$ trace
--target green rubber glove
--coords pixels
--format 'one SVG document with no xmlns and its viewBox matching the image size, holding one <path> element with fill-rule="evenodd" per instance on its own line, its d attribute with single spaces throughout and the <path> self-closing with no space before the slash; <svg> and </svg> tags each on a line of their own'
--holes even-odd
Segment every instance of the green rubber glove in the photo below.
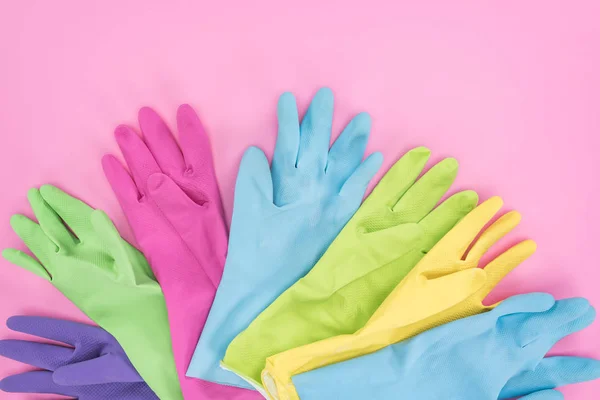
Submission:
<svg viewBox="0 0 600 400">
<path fill-rule="evenodd" d="M 438 207 L 433 209 L 450 187 L 456 177 L 458 165 L 455 159 L 446 159 L 437 164 L 421 178 L 417 180 L 429 158 L 431 151 L 422 147 L 411 150 L 391 168 L 310 272 L 282 294 L 229 344 L 223 363 L 226 367 L 248 380 L 260 382 L 266 358 L 280 352 L 334 336 L 353 333 L 362 327 L 394 288 L 430 249 L 460 220 L 477 205 L 478 198 L 475 192 L 465 191 L 452 196 Z"/>
<path fill-rule="evenodd" d="M 95 210 L 53 186 L 45 185 L 40 190 L 32 189 L 27 196 L 39 224 L 22 215 L 14 215 L 11 219 L 12 228 L 37 258 L 37 260 L 23 252 L 13 249 L 5 249 L 2 254 L 7 260 L 49 281 L 96 323 L 114 336 L 124 349 L 130 360 L 141 376 L 161 399 L 175 400 L 183 399 L 175 368 L 165 302 L 161 289 L 142 253 L 122 239 L 111 221 L 103 211 Z"/>
</svg>

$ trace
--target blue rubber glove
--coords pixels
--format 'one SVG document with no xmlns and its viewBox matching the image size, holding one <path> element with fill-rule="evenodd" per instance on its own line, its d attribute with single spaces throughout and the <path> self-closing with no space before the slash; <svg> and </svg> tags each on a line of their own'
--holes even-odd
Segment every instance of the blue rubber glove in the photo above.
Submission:
<svg viewBox="0 0 600 400">
<path fill-rule="evenodd" d="M 309 271 L 360 205 L 368 184 L 381 165 L 383 156 L 377 152 L 362 162 L 371 126 L 370 117 L 364 113 L 355 116 L 329 150 L 333 113 L 333 95 L 329 89 L 321 89 L 316 93 L 300 126 L 296 103 L 292 94 L 284 93 L 280 98 L 278 106 L 279 130 L 271 170 L 263 152 L 255 147 L 248 148 L 242 159 L 236 183 L 233 215 L 225 270 L 207 321 L 186 375 L 222 384 L 249 388 L 253 387 L 233 373 L 218 368 L 230 342 L 284 291 Z"/>
<path fill-rule="evenodd" d="M 48 393 L 74 397 L 83 400 L 117 399 L 122 400 L 150 400 L 158 398 L 138 374 L 122 348 L 113 336 L 101 328 L 84 324 L 43 317 L 15 316 L 8 319 L 7 326 L 12 330 L 64 343 L 72 347 L 21 340 L 0 340 L 0 355 L 18 361 L 29 364 L 43 370 L 23 373 L 7 377 L 0 381 L 0 390 L 7 392 L 32 393 Z"/>
<path fill-rule="evenodd" d="M 595 311 L 585 299 L 577 298 L 555 301 L 551 294 L 533 293 L 511 297 L 489 312 L 455 321 L 428 331 L 408 340 L 392 345 L 374 353 L 307 372 L 292 378 L 301 400 L 368 399 L 455 400 L 495 400 L 522 396 L 528 400 L 547 400 L 562 399 L 562 394 L 551 389 L 565 384 L 600 378 L 600 361 L 573 357 L 544 357 L 554 344 L 561 339 L 590 325 L 595 318 Z"/>
</svg>

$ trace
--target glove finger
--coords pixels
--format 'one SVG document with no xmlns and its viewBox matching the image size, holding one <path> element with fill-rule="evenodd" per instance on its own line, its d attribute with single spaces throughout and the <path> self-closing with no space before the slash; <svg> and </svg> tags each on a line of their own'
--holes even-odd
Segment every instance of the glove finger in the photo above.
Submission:
<svg viewBox="0 0 600 400">
<path fill-rule="evenodd" d="M 381 261 L 380 265 L 385 265 L 386 263 L 398 258 L 404 254 L 414 249 L 417 245 L 422 234 L 421 230 L 417 224 L 403 224 L 389 228 L 364 234 L 363 239 L 370 243 L 365 247 L 370 251 L 368 256 Z"/>
<path fill-rule="evenodd" d="M 52 379 L 52 372 L 46 371 L 33 371 L 7 377 L 0 382 L 0 390 L 13 393 L 39 393 L 54 394 L 75 397 L 79 397 L 79 393 L 76 387 L 62 386 L 55 383 Z"/>
<path fill-rule="evenodd" d="M 181 175 L 185 170 L 185 162 L 181 151 L 178 144 L 167 126 L 161 117 L 152 109 L 148 107 L 144 107 L 139 111 L 138 118 L 140 127 L 148 147 L 162 171 L 171 173 L 175 175 Z"/>
<path fill-rule="evenodd" d="M 587 322 L 587 319 L 581 319 L 590 309 L 590 304 L 586 299 L 580 298 L 571 298 L 557 301 L 552 308 L 544 312 L 540 313 L 524 315 L 513 322 L 518 325 L 516 332 L 516 339 L 522 348 L 535 341 L 542 340 L 550 337 L 554 338 L 558 336 L 561 338 L 577 330 L 583 329 L 582 323 Z M 576 322 L 572 326 L 571 322 Z"/>
<path fill-rule="evenodd" d="M 478 268 L 472 268 L 443 275 L 439 275 L 437 271 L 426 271 L 420 275 L 427 280 L 423 283 L 427 286 L 427 293 L 434 294 L 437 298 L 435 304 L 444 304 L 446 310 L 461 302 L 478 291 L 485 282 L 485 272 Z M 432 315 L 437 313 L 433 312 L 425 315 Z M 444 311 L 438 308 L 438 312 Z"/>
<path fill-rule="evenodd" d="M 140 136 L 127 126 L 121 125 L 115 129 L 115 138 L 119 146 L 139 192 L 142 196 L 146 194 L 146 185 L 148 177 L 154 173 L 162 172 L 153 155 L 146 144 Z"/>
<path fill-rule="evenodd" d="M 11 226 L 17 235 L 25 244 L 29 249 L 40 261 L 43 265 L 47 267 L 51 265 L 50 261 L 59 250 L 55 243 L 47 236 L 39 224 L 36 223 L 27 217 L 18 214 L 12 216 L 10 222 Z M 17 264 L 27 269 L 28 270 L 27 265 Z M 26 254 L 21 252 L 17 252 L 23 255 L 18 257 L 26 256 Z M 11 254 L 11 256 L 16 256 L 16 254 Z M 36 273 L 33 269 L 32 272 Z"/>
<path fill-rule="evenodd" d="M 313 98 L 306 114 L 301 122 L 299 148 L 298 154 L 297 167 L 299 168 L 312 170 L 316 173 L 324 172 L 326 166 L 332 129 L 334 100 L 332 91 L 328 88 L 322 88 L 317 92 Z"/>
<path fill-rule="evenodd" d="M 326 169 L 326 174 L 333 174 L 342 183 L 346 181 L 358 167 L 361 163 L 363 159 L 367 145 L 371 128 L 371 118 L 368 114 L 363 112 L 353 118 L 335 141 L 329 151 Z"/>
<path fill-rule="evenodd" d="M 40 189 L 40 194 L 43 199 L 66 224 L 71 231 L 79 238 L 86 238 L 93 234 L 92 227 L 89 218 L 94 209 L 82 201 L 69 195 L 55 186 L 49 185 L 43 185 Z M 63 229 L 70 235 L 67 228 L 63 225 Z M 43 229 L 44 224 L 41 224 Z"/>
<path fill-rule="evenodd" d="M 430 257 L 437 256 L 440 260 L 451 261 L 461 260 L 467 249 L 475 239 L 483 228 L 501 208 L 503 203 L 500 197 L 492 197 L 481 204 L 468 214 L 452 229 L 448 233 L 440 242 L 433 247 L 430 253 Z"/>
<path fill-rule="evenodd" d="M 194 202 L 201 205 L 209 201 L 214 202 L 215 206 L 221 209 L 221 202 L 214 168 L 212 152 L 209 138 L 205 131 L 204 126 L 191 106 L 187 104 L 182 104 L 177 111 L 177 128 L 179 132 L 181 147 L 186 166 L 183 177 L 174 176 L 173 180 L 183 189 Z"/>
<path fill-rule="evenodd" d="M 479 298 L 482 302 L 485 298 L 501 281 L 507 275 L 514 269 L 535 253 L 537 246 L 535 242 L 531 240 L 526 240 L 517 244 L 498 256 L 486 265 L 484 269 L 487 276 L 486 281 L 480 292 Z"/>
<path fill-rule="evenodd" d="M 498 399 L 507 399 L 525 395 L 533 392 L 557 388 L 557 387 L 589 381 L 600 378 L 600 361 L 591 358 L 571 357 L 548 357 L 543 359 L 533 371 L 525 371 L 511 378 L 504 387 Z"/>
<path fill-rule="evenodd" d="M 590 306 L 588 310 L 582 315 L 574 320 L 563 325 L 558 329 L 549 332 L 550 336 L 548 349 L 547 351 L 559 341 L 567 336 L 582 330 L 588 327 L 595 321 L 596 317 L 596 311 L 594 307 Z"/>
<path fill-rule="evenodd" d="M 95 326 L 64 320 L 45 317 L 31 316 L 12 316 L 7 321 L 7 327 L 11 330 L 28 334 L 51 340 L 58 341 L 75 347 L 83 343 L 93 342 L 95 343 L 106 342 L 105 337 L 107 332 L 100 328 Z"/>
<path fill-rule="evenodd" d="M 433 210 L 418 223 L 423 232 L 423 240 L 421 241 L 422 251 L 426 253 L 437 243 L 462 219 L 477 206 L 478 196 L 476 192 L 472 191 L 464 191 L 453 195 Z"/>
<path fill-rule="evenodd" d="M 141 196 L 136 185 L 128 171 L 126 170 L 118 159 L 112 155 L 105 155 L 102 159 L 102 165 L 104 173 L 123 210 L 126 215 L 130 215 L 132 211 L 135 207 L 139 206 L 139 200 Z"/>
<path fill-rule="evenodd" d="M 143 382 L 143 380 L 130 362 L 127 360 L 114 354 L 106 354 L 99 357 L 77 363 L 66 365 L 56 369 L 53 375 L 54 382 L 60 385 L 67 386 L 79 386 L 84 385 L 107 384 L 120 382 L 122 383 Z"/>
<path fill-rule="evenodd" d="M 544 390 L 522 397 L 521 396 L 521 400 L 563 400 L 564 396 L 560 392 L 553 390 Z"/>
<path fill-rule="evenodd" d="M 59 367 L 67 364 L 71 359 L 73 355 L 74 349 L 55 345 L 19 340 L 0 340 L 0 355 L 10 359 L 31 365 L 43 369 L 53 371 Z"/>
<path fill-rule="evenodd" d="M 39 262 L 29 255 L 19 250 L 13 249 L 4 249 L 2 253 L 3 258 L 4 258 L 11 263 L 16 265 L 29 271 L 46 280 L 51 281 L 52 278 L 49 272 Z M 55 246 L 52 242 L 51 246 L 54 248 Z"/>
<path fill-rule="evenodd" d="M 358 193 L 362 194 L 358 200 L 361 201 L 369 183 L 380 168 L 383 161 L 383 155 L 379 151 L 371 154 L 356 168 L 352 174 L 343 185 L 340 191 L 340 195 L 343 197 L 350 197 L 354 198 L 353 194 Z"/>
<path fill-rule="evenodd" d="M 518 313 L 542 313 L 551 309 L 555 303 L 555 299 L 551 294 L 535 292 L 526 294 L 512 296 L 503 301 L 489 313 L 497 318 L 499 318 Z"/>
<path fill-rule="evenodd" d="M 177 126 L 181 147 L 185 162 L 188 168 L 192 166 L 194 174 L 205 179 L 198 179 L 199 182 L 215 181 L 212 152 L 208 136 L 201 121 L 196 113 L 191 106 L 187 104 L 182 104 L 177 111 Z"/>
<path fill-rule="evenodd" d="M 369 213 L 374 210 L 391 209 L 414 183 L 424 168 L 430 156 L 430 150 L 424 147 L 419 147 L 409 151 L 394 164 L 379 182 L 365 202 L 365 206 L 360 208 Z"/>
<path fill-rule="evenodd" d="M 454 181 L 458 171 L 458 162 L 452 158 L 447 158 L 437 164 L 421 177 L 400 199 L 392 208 L 394 212 L 402 216 L 401 220 L 404 222 L 417 222 L 424 218 L 435 206 L 446 193 Z"/>
<path fill-rule="evenodd" d="M 367 217 L 371 229 L 382 229 L 386 227 L 409 223 L 417 223 L 423 219 L 433 208 L 448 189 L 455 177 L 458 164 L 454 159 L 446 159 L 435 166 L 405 192 L 400 200 L 395 204 L 385 206 Z"/>
<path fill-rule="evenodd" d="M 521 222 L 521 214 L 515 211 L 511 211 L 503 215 L 485 230 L 479 237 L 468 252 L 467 256 L 464 258 L 469 262 L 478 264 L 482 256 L 496 243 L 515 228 Z"/>
<path fill-rule="evenodd" d="M 256 210 L 266 203 L 273 204 L 273 184 L 267 158 L 261 150 L 252 146 L 247 149 L 242 158 L 240 165 L 236 183 L 234 201 L 234 209 L 237 207 L 246 209 L 249 207 Z"/>
<path fill-rule="evenodd" d="M 35 189 L 31 189 L 28 193 L 27 197 L 38 221 L 39 225 L 46 235 L 49 238 L 55 243 L 58 248 L 69 248 L 78 242 L 69 231 L 54 208 L 42 197 L 41 190 Z"/>
<path fill-rule="evenodd" d="M 286 171 L 289 171 L 297 167 L 297 163 L 300 137 L 298 111 L 296 101 L 292 93 L 286 92 L 281 95 L 278 102 L 278 131 L 272 165 L 273 173 L 276 181 L 280 180 L 286 175 Z"/>
</svg>

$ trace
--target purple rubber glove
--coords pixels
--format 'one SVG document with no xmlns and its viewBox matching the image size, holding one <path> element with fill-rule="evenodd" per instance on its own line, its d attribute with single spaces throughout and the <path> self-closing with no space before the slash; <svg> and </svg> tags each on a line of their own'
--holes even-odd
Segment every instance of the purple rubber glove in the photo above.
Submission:
<svg viewBox="0 0 600 400">
<path fill-rule="evenodd" d="M 132 400 L 154 400 L 158 398 L 143 380 L 130 362 L 122 348 L 113 336 L 101 328 L 84 324 L 50 318 L 27 316 L 13 316 L 7 320 L 7 326 L 12 330 L 67 344 L 71 347 L 20 340 L 0 340 L 0 355 L 18 361 L 43 369 L 10 376 L 0 381 L 0 390 L 7 392 L 36 393 L 49 393 L 73 397 L 83 400 L 117 399 Z"/>
</svg>

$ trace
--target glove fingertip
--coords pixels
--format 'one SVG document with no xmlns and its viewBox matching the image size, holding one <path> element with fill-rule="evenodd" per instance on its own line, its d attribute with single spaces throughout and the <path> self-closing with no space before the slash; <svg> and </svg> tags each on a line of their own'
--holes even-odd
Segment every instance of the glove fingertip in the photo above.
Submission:
<svg viewBox="0 0 600 400">
<path fill-rule="evenodd" d="M 281 94 L 278 100 L 278 113 L 284 112 L 288 110 L 297 110 L 296 101 L 294 94 L 288 91 Z"/>
<path fill-rule="evenodd" d="M 141 124 L 144 120 L 160 118 L 156 112 L 155 110 L 148 106 L 143 106 L 138 112 L 138 119 L 140 123 Z"/>
<path fill-rule="evenodd" d="M 23 325 L 30 319 L 34 317 L 32 317 L 16 315 L 8 318 L 7 318 L 6 322 L 6 326 L 10 329 L 14 331 L 17 331 L 22 332 L 23 330 Z"/>
<path fill-rule="evenodd" d="M 324 100 L 333 102 L 333 96 L 334 98 L 333 92 L 331 88 L 324 86 L 326 87 L 321 87 L 317 92 L 315 96 L 315 98 L 319 97 L 320 98 L 325 99 Z"/>
<path fill-rule="evenodd" d="M 476 207 L 479 201 L 479 196 L 477 192 L 473 190 L 466 190 L 461 192 L 460 191 L 462 209 L 468 213 Z"/>
<path fill-rule="evenodd" d="M 410 150 L 405 154 L 408 155 L 422 155 L 428 157 L 430 156 L 431 152 L 432 151 L 428 148 L 424 146 L 420 146 Z"/>
<path fill-rule="evenodd" d="M 11 377 L 7 377 L 1 380 L 0 381 L 0 390 L 4 392 L 8 392 L 8 393 L 12 392 L 11 389 L 10 381 L 9 378 Z"/>
<path fill-rule="evenodd" d="M 254 161 L 257 161 L 261 159 L 266 157 L 264 153 L 259 147 L 255 146 L 251 146 L 246 149 L 246 150 L 243 155 L 242 161 L 246 159 L 250 160 L 246 162 Z"/>
<path fill-rule="evenodd" d="M 111 153 L 107 153 L 102 156 L 101 161 L 102 167 L 105 172 L 109 169 L 115 168 L 114 167 L 116 162 L 119 162 L 117 158 L 112 154 Z"/>
<path fill-rule="evenodd" d="M 446 172 L 453 176 L 455 176 L 459 168 L 459 164 L 457 159 L 452 157 L 448 157 L 441 161 L 438 165 Z"/>
<path fill-rule="evenodd" d="M 48 281 L 52 281 L 52 277 L 49 272 L 49 271 L 36 260 L 29 255 L 19 250 L 13 249 L 6 249 L 2 251 L 2 257 L 11 263 L 31 272 L 40 277 Z"/>
<path fill-rule="evenodd" d="M 367 158 L 372 160 L 374 170 L 377 172 L 381 166 L 384 160 L 384 156 L 382 152 L 378 151 L 371 153 Z"/>
<path fill-rule="evenodd" d="M 359 135 L 364 136 L 368 136 L 370 132 L 372 125 L 372 119 L 371 115 L 367 112 L 363 112 L 358 113 L 352 120 L 351 123 L 353 123 L 357 126 L 361 128 L 357 130 Z"/>
<path fill-rule="evenodd" d="M 27 198 L 30 203 L 33 207 L 33 204 L 37 202 L 41 199 L 41 195 L 39 189 L 37 188 L 30 188 L 27 193 Z"/>
<path fill-rule="evenodd" d="M 132 132 L 131 128 L 127 125 L 121 124 L 116 127 L 114 131 L 114 136 L 119 146 L 123 145 L 129 139 Z"/>
<path fill-rule="evenodd" d="M 18 250 L 10 248 L 7 248 L 2 250 L 2 257 L 6 260 L 10 262 L 12 262 L 12 259 L 14 255 L 13 253 Z"/>
<path fill-rule="evenodd" d="M 18 236 L 21 237 L 31 232 L 32 228 L 34 228 L 37 223 L 32 220 L 28 217 L 22 214 L 13 214 L 10 219 L 10 223 L 11 227 Z"/>
<path fill-rule="evenodd" d="M 45 184 L 40 187 L 39 192 L 42 197 L 42 198 L 46 199 L 58 195 L 65 194 L 64 192 L 57 187 L 49 184 Z"/>
<path fill-rule="evenodd" d="M 197 114 L 193 108 L 190 104 L 185 103 L 180 105 L 177 110 L 177 123 L 182 125 L 182 123 L 195 125 L 201 123 L 201 122 Z"/>
</svg>

